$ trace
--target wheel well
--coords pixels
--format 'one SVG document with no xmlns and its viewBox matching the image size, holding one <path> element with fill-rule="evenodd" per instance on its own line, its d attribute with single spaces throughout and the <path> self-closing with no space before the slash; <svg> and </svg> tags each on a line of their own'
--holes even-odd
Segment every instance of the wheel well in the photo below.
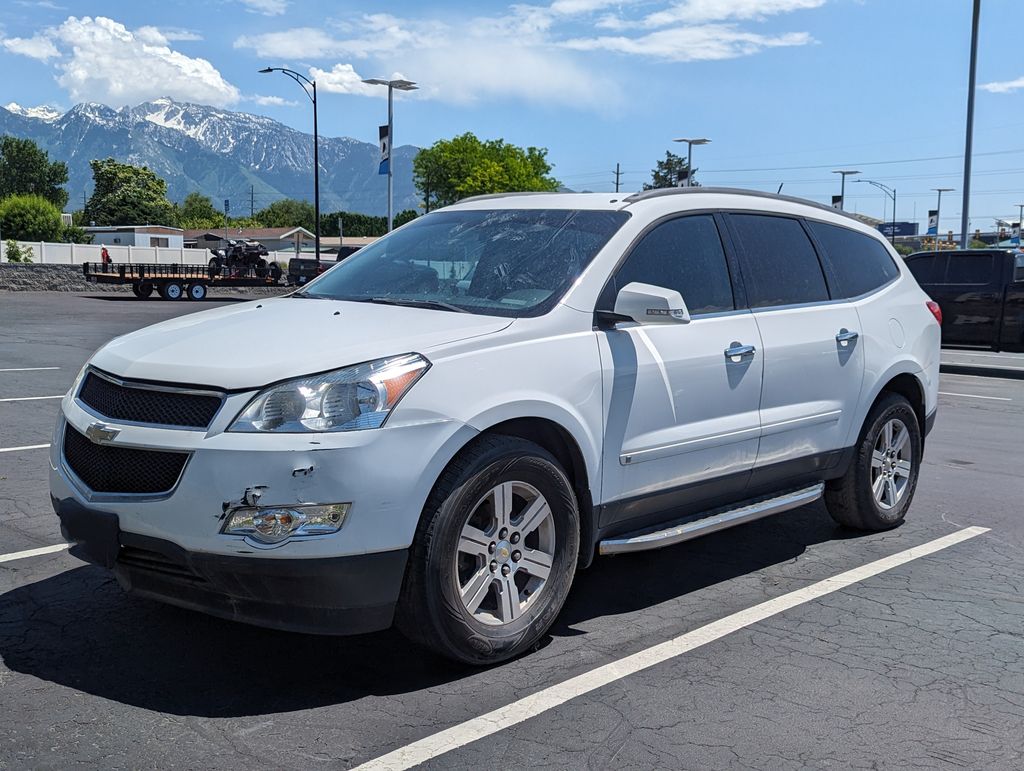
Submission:
<svg viewBox="0 0 1024 771">
<path fill-rule="evenodd" d="M 875 402 L 881 397 L 882 393 L 891 392 L 904 396 L 910 403 L 918 420 L 923 439 L 925 428 L 925 400 L 923 387 L 917 377 L 907 372 L 896 376 L 886 383 Z"/>
<path fill-rule="evenodd" d="M 540 445 L 555 457 L 568 475 L 576 495 L 580 511 L 581 528 L 578 567 L 584 568 L 589 566 L 593 558 L 593 540 L 594 536 L 593 505 L 588 476 L 583 456 L 576 441 L 567 430 L 553 421 L 541 418 L 517 418 L 497 424 L 485 430 L 482 434 L 498 434 L 522 438 Z"/>
</svg>

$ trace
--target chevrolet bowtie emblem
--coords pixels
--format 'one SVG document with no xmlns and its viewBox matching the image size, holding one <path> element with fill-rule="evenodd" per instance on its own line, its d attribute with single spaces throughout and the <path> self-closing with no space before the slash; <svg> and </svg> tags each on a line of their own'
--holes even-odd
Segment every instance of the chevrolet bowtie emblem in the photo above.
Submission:
<svg viewBox="0 0 1024 771">
<path fill-rule="evenodd" d="M 112 440 L 121 432 L 119 430 L 98 422 L 94 422 L 89 425 L 86 430 L 86 436 L 95 443 L 104 443 Z"/>
</svg>

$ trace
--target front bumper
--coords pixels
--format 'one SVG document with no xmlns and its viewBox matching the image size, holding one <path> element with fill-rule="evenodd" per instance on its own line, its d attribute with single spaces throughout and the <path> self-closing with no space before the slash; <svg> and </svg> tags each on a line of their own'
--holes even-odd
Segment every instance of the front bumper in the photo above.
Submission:
<svg viewBox="0 0 1024 771">
<path fill-rule="evenodd" d="M 122 531 L 116 514 L 84 505 L 72 497 L 61 499 L 50 496 L 65 539 L 73 543 L 72 555 L 112 570 L 123 588 L 136 594 L 227 619 L 289 631 L 322 634 L 355 634 L 387 629 L 391 624 L 402 583 L 408 553 L 406 549 L 330 558 L 265 559 L 188 551 L 170 541 Z"/>
</svg>

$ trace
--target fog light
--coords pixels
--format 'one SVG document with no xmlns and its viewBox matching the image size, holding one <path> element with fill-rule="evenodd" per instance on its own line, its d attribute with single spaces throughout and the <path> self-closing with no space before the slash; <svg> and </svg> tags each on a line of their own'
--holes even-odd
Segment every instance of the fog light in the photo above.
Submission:
<svg viewBox="0 0 1024 771">
<path fill-rule="evenodd" d="M 247 536 L 264 543 L 277 543 L 291 537 L 322 535 L 334 533 L 340 529 L 350 508 L 350 502 L 318 505 L 304 504 L 289 506 L 244 507 L 235 509 L 230 512 L 222 529 L 222 534 Z"/>
</svg>

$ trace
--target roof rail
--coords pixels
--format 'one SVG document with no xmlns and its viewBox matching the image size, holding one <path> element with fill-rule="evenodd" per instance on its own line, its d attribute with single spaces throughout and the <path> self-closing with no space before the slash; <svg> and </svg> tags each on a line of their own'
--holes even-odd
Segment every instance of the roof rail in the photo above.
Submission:
<svg viewBox="0 0 1024 771">
<path fill-rule="evenodd" d="M 518 192 L 510 192 L 486 194 L 472 196 L 460 199 L 454 203 L 460 203 L 508 197 L 530 196 L 537 195 L 551 195 L 561 191 L 520 191 Z"/>
<path fill-rule="evenodd" d="M 623 198 L 623 202 L 630 204 L 645 200 L 667 196 L 705 193 L 714 194 L 739 195 L 783 201 L 801 204 L 823 210 L 852 219 L 860 224 L 865 224 L 852 214 L 817 202 L 793 196 L 747 189 L 722 187 L 674 187 L 653 189 L 632 194 Z"/>
</svg>

